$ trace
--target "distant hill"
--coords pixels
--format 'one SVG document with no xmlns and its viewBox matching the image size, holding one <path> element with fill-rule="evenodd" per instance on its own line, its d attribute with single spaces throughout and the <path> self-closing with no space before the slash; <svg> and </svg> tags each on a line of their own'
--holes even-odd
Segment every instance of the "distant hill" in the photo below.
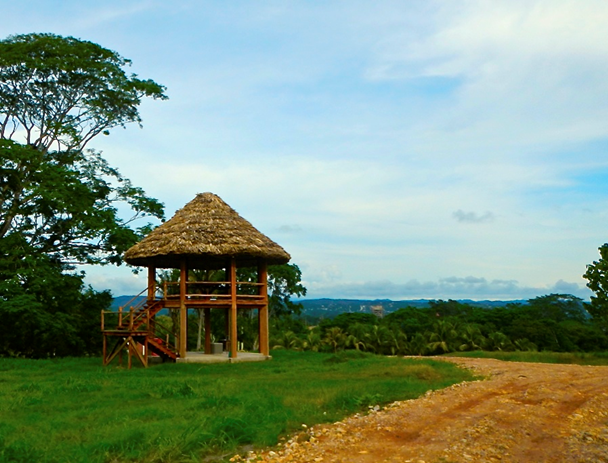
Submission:
<svg viewBox="0 0 608 463">
<path fill-rule="evenodd" d="M 306 316 L 317 317 L 332 318 L 342 313 L 352 313 L 356 312 L 365 313 L 373 313 L 372 308 L 377 309 L 383 309 L 384 315 L 409 306 L 411 307 L 422 308 L 427 307 L 432 300 L 422 299 L 393 301 L 388 299 L 374 300 L 331 299 L 325 297 L 324 299 L 305 299 L 296 301 L 302 304 L 304 308 L 302 314 Z M 476 307 L 489 308 L 502 307 L 510 303 L 526 303 L 528 300 L 496 301 L 485 300 L 479 301 L 467 299 L 458 300 L 458 302 Z"/>
<path fill-rule="evenodd" d="M 135 296 L 122 295 L 124 296 L 119 296 L 114 298 L 112 304 L 110 308 L 117 310 L 120 306 L 124 306 L 130 302 L 130 305 L 135 306 L 144 301 L 147 297 L 141 296 L 136 298 L 135 300 L 131 301 Z M 125 308 L 128 309 L 128 307 Z"/>
</svg>

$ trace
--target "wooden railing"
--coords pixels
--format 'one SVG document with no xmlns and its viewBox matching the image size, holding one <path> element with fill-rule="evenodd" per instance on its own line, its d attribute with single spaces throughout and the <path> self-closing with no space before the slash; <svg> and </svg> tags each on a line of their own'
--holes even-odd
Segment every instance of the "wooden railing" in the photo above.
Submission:
<svg viewBox="0 0 608 463">
<path fill-rule="evenodd" d="M 151 319 L 156 313 L 154 310 L 156 304 L 157 311 L 162 309 L 162 300 L 154 300 L 147 308 L 146 305 L 149 301 L 145 299 L 125 309 L 129 305 L 120 306 L 118 311 L 101 311 L 101 330 L 105 331 L 107 326 L 111 330 L 142 331 L 147 331 L 151 323 Z M 143 292 L 131 299 L 134 302 Z"/>
<path fill-rule="evenodd" d="M 189 299 L 204 298 L 214 300 L 229 300 L 231 297 L 231 282 L 227 281 L 219 281 L 215 282 L 205 281 L 188 281 L 186 284 L 186 297 Z M 263 287 L 263 283 L 251 282 L 237 282 L 237 298 L 242 299 L 261 299 L 266 296 L 258 294 L 259 288 Z M 177 299 L 180 297 L 179 292 L 179 282 L 168 282 L 164 281 L 162 285 L 162 293 L 164 299 Z M 173 290 L 174 286 L 178 290 Z"/>
</svg>

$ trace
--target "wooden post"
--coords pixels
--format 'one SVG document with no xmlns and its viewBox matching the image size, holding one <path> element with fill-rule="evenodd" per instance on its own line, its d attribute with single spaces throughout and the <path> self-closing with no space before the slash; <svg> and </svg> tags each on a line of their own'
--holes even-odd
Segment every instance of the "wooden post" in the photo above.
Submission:
<svg viewBox="0 0 608 463">
<path fill-rule="evenodd" d="M 148 365 L 149 353 L 149 346 L 148 339 L 150 339 L 146 336 L 144 340 L 144 344 L 143 348 L 144 350 L 143 355 L 144 361 L 144 365 L 147 369 Z"/>
<path fill-rule="evenodd" d="M 102 346 L 103 352 L 103 365 L 106 366 L 107 364 L 107 336 L 104 332 L 103 337 L 103 348 Z"/>
<path fill-rule="evenodd" d="M 229 351 L 229 343 L 228 341 L 230 337 L 230 308 L 226 308 L 225 310 L 224 308 L 225 322 L 225 333 L 226 345 L 225 347 L 226 351 Z"/>
<path fill-rule="evenodd" d="M 148 282 L 147 301 L 148 309 L 152 304 L 156 297 L 156 268 L 153 266 L 148 266 Z M 151 318 L 148 310 L 147 319 L 147 327 L 149 335 L 154 335 L 156 330 L 155 329 L 155 316 Z M 146 359 L 147 357 L 147 349 L 146 351 Z"/>
<path fill-rule="evenodd" d="M 131 337 L 130 336 L 127 344 L 128 358 L 128 369 L 130 370 L 132 367 L 132 347 L 133 349 L 132 343 L 133 341 Z"/>
<path fill-rule="evenodd" d="M 211 347 L 211 313 L 210 308 L 204 308 L 204 321 L 205 339 L 205 343 L 204 350 L 206 354 L 212 354 Z"/>
<path fill-rule="evenodd" d="M 237 341 L 237 290 L 236 267 L 236 258 L 232 256 L 230 264 L 230 280 L 231 298 L 230 321 L 230 339 L 229 358 L 236 358 L 238 346 Z"/>
<path fill-rule="evenodd" d="M 259 324 L 259 352 L 263 355 L 269 356 L 269 337 L 268 314 L 268 305 L 267 282 L 268 277 L 266 260 L 260 260 L 258 264 L 258 283 L 262 284 L 258 288 L 258 294 L 263 297 L 263 305 L 258 309 Z"/>
<path fill-rule="evenodd" d="M 155 299 L 156 293 L 156 268 L 152 266 L 148 267 L 148 286 L 147 297 L 148 301 L 151 301 Z"/>
<path fill-rule="evenodd" d="M 182 259 L 180 270 L 180 319 L 179 342 L 179 354 L 181 358 L 186 358 L 187 342 L 187 319 L 186 296 L 187 284 L 186 286 L 187 278 L 187 268 L 186 261 Z"/>
</svg>

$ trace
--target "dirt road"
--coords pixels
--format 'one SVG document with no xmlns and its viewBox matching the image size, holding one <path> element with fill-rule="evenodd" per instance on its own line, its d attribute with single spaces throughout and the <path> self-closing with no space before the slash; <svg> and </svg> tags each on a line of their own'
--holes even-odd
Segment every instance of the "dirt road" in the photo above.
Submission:
<svg viewBox="0 0 608 463">
<path fill-rule="evenodd" d="M 608 462 L 608 367 L 519 363 L 488 359 L 440 358 L 472 369 L 487 379 L 455 385 L 445 390 L 432 392 L 419 399 L 394 403 L 384 409 L 348 418 L 341 422 L 308 429 L 276 450 L 256 455 L 252 454 L 245 460 L 275 462 L 350 462 L 355 463 L 390 462 L 432 463 L 467 462 L 574 462 L 579 463 Z"/>
</svg>

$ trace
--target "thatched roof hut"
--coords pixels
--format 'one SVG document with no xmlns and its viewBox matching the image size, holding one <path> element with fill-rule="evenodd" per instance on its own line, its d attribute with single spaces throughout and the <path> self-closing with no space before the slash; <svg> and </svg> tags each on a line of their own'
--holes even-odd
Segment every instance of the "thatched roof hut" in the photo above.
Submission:
<svg viewBox="0 0 608 463">
<path fill-rule="evenodd" d="M 126 262 L 133 265 L 163 268 L 180 268 L 181 263 L 185 260 L 189 268 L 213 269 L 226 267 L 226 259 L 234 257 L 239 267 L 256 266 L 261 258 L 268 264 L 285 264 L 290 260 L 290 256 L 283 248 L 260 232 L 215 194 L 209 193 L 197 194 L 194 199 L 181 209 L 168 221 L 158 227 L 140 242 L 129 249 L 124 256 Z"/>
</svg>

